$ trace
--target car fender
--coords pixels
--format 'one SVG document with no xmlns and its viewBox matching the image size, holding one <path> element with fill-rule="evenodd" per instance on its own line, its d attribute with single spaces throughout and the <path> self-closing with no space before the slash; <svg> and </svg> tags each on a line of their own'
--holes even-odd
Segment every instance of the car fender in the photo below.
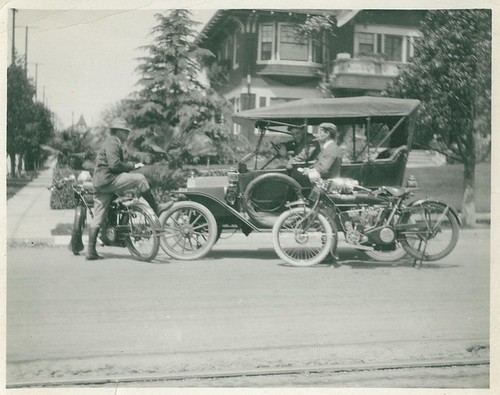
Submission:
<svg viewBox="0 0 500 395">
<path fill-rule="evenodd" d="M 438 200 L 431 199 L 427 199 L 423 198 L 425 199 L 420 199 L 412 202 L 407 206 L 410 207 L 418 205 L 422 205 L 424 203 L 431 203 L 439 205 L 444 207 L 448 207 L 448 208 L 456 218 L 459 225 L 463 225 L 459 214 L 457 210 L 451 206 L 445 203 Z"/>
<path fill-rule="evenodd" d="M 226 203 L 215 197 L 204 192 L 192 191 L 184 191 L 180 192 L 172 192 L 173 197 L 179 202 L 186 200 L 190 200 L 201 204 L 211 211 L 218 222 L 226 223 L 225 218 L 229 217 L 242 229 L 243 233 L 248 234 L 252 231 L 260 231 L 260 229 L 250 222 L 237 211 Z"/>
</svg>

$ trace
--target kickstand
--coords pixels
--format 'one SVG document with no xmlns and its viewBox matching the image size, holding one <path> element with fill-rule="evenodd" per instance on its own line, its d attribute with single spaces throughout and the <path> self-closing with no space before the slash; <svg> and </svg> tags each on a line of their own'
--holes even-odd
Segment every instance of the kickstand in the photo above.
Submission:
<svg viewBox="0 0 500 395">
<path fill-rule="evenodd" d="M 424 248 L 420 258 L 415 258 L 414 261 L 413 267 L 418 268 L 416 269 L 421 269 L 423 261 L 425 254 L 428 241 L 428 238 L 426 237 L 425 241 L 421 239 L 419 243 L 418 249 L 420 252 L 420 249 L 423 241 L 424 243 Z"/>
</svg>

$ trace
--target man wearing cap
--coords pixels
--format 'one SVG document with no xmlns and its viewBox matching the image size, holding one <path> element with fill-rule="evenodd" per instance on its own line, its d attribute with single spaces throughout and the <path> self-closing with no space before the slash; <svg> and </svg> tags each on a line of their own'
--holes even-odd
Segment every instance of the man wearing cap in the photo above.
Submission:
<svg viewBox="0 0 500 395">
<path fill-rule="evenodd" d="M 110 131 L 110 135 L 102 148 L 97 154 L 93 180 L 93 185 L 95 189 L 94 200 L 94 215 L 89 232 L 89 240 L 87 260 L 103 259 L 97 254 L 96 247 L 96 243 L 99 230 L 102 226 L 106 218 L 114 193 L 118 193 L 133 189 L 137 189 L 141 192 L 141 196 L 145 199 L 157 215 L 170 205 L 158 205 L 155 200 L 150 189 L 148 182 L 143 174 L 135 173 L 129 173 L 129 171 L 145 166 L 141 163 L 124 162 L 122 145 L 126 141 L 131 130 L 124 119 L 120 118 L 116 118 L 109 127 Z"/>
<path fill-rule="evenodd" d="M 305 131 L 303 127 L 297 126 L 289 126 L 288 129 L 294 139 L 283 144 L 283 148 L 286 154 L 281 156 L 285 157 L 287 152 L 293 152 L 293 156 L 289 160 L 286 166 L 287 170 L 291 170 L 298 165 L 307 163 L 316 159 L 320 151 L 320 146 L 313 136 Z"/>
<path fill-rule="evenodd" d="M 320 145 L 321 149 L 316 161 L 312 167 L 306 168 L 298 168 L 296 173 L 291 175 L 303 186 L 309 186 L 311 181 L 320 178 L 326 179 L 340 177 L 342 158 L 342 149 L 336 144 L 337 132 L 337 127 L 332 123 L 320 123 L 316 139 Z"/>
</svg>

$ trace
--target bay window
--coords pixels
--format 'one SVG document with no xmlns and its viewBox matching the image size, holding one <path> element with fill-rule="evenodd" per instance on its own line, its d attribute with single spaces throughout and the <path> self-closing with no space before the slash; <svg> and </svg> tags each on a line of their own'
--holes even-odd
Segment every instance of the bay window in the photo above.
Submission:
<svg viewBox="0 0 500 395">
<path fill-rule="evenodd" d="M 278 51 L 280 60 L 303 61 L 308 61 L 309 50 L 307 42 L 297 37 L 291 25 L 280 25 L 279 36 L 280 36 L 279 45 Z"/>
<path fill-rule="evenodd" d="M 274 31 L 274 26 L 271 24 L 267 24 L 265 25 L 261 25 L 259 47 L 260 45 L 260 54 L 259 58 L 262 60 L 271 60 L 273 55 Z"/>
<path fill-rule="evenodd" d="M 264 23 L 259 26 L 258 57 L 258 62 L 277 62 L 297 64 L 298 63 L 322 63 L 323 59 L 323 45 L 322 41 L 314 41 L 311 39 L 304 39 L 296 35 L 293 25 L 284 23 Z"/>
</svg>

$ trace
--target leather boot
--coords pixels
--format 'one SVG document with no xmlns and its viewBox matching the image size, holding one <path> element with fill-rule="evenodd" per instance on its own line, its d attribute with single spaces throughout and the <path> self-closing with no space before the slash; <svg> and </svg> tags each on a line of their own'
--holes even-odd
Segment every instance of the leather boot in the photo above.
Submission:
<svg viewBox="0 0 500 395">
<path fill-rule="evenodd" d="M 86 258 L 88 260 L 94 260 L 103 259 L 103 257 L 99 255 L 98 254 L 96 250 L 97 237 L 99 232 L 100 227 L 94 227 L 89 229 L 89 239 L 88 250 Z"/>
<path fill-rule="evenodd" d="M 170 202 L 161 204 L 157 204 L 157 203 L 151 191 L 151 189 L 148 190 L 142 193 L 142 196 L 150 206 L 153 210 L 157 216 L 159 216 L 161 212 L 166 210 L 172 206 L 174 201 Z"/>
</svg>

